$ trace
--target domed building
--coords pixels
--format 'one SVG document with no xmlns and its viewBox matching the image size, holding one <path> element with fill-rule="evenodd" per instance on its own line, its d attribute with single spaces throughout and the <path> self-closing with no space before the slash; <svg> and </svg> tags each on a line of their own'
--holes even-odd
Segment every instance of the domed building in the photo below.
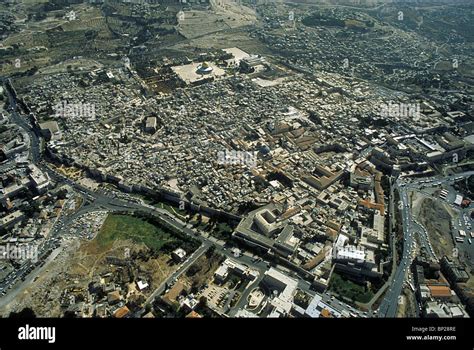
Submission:
<svg viewBox="0 0 474 350">
<path fill-rule="evenodd" d="M 210 74 L 213 70 L 213 69 L 207 62 L 203 62 L 202 64 L 197 67 L 197 73 L 200 74 L 204 75 L 205 74 Z"/>
</svg>

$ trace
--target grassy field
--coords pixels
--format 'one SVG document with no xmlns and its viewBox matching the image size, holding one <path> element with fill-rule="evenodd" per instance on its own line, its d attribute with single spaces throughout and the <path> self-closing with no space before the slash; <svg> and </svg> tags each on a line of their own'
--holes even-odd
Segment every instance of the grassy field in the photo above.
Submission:
<svg viewBox="0 0 474 350">
<path fill-rule="evenodd" d="M 346 297 L 354 301 L 359 302 L 365 303 L 371 300 L 373 296 L 373 292 L 371 290 L 367 290 L 364 286 L 357 284 L 351 281 L 336 273 L 333 273 L 332 277 L 330 282 L 329 289 L 337 293 L 338 295 Z"/>
<path fill-rule="evenodd" d="M 144 243 L 149 248 L 158 251 L 165 243 L 177 241 L 177 239 L 169 233 L 163 229 L 148 222 L 143 219 L 131 216 L 125 215 L 110 214 L 105 221 L 96 239 L 99 246 L 107 246 L 112 244 L 116 240 L 124 240 L 129 239 L 137 243 Z"/>
</svg>

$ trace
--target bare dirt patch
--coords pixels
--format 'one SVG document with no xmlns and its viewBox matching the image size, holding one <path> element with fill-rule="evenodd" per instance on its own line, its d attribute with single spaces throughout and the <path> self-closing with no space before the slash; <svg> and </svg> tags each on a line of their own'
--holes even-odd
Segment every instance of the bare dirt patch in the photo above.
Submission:
<svg viewBox="0 0 474 350">
<path fill-rule="evenodd" d="M 453 244 L 451 234 L 451 216 L 446 209 L 444 204 L 434 200 L 431 198 L 424 198 L 421 202 L 418 220 L 426 229 L 429 235 L 430 241 L 437 256 L 441 257 L 445 255 L 451 256 L 453 249 Z"/>
</svg>

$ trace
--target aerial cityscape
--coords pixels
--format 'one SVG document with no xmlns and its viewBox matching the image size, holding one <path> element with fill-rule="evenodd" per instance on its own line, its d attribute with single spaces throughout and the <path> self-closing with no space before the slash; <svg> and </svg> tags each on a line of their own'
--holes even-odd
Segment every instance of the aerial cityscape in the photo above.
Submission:
<svg viewBox="0 0 474 350">
<path fill-rule="evenodd" d="M 471 318 L 474 313 L 474 2 L 464 0 L 2 0 L 0 8 L 0 317 L 74 318 Z"/>
</svg>

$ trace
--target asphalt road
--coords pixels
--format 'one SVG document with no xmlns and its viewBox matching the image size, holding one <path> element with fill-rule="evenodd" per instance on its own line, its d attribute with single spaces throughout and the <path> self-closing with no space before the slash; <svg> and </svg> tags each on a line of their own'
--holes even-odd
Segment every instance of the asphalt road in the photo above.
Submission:
<svg viewBox="0 0 474 350">
<path fill-rule="evenodd" d="M 40 140 L 33 130 L 33 129 L 28 120 L 18 114 L 17 106 L 17 102 L 15 98 L 11 93 L 9 89 L 6 88 L 6 82 L 3 78 L 2 84 L 7 95 L 10 103 L 9 109 L 10 115 L 10 120 L 15 123 L 20 127 L 23 128 L 28 135 L 30 140 L 30 148 L 29 157 L 32 162 L 36 163 L 40 160 L 41 156 L 40 145 Z"/>
<path fill-rule="evenodd" d="M 465 178 L 474 174 L 474 171 L 465 172 L 465 173 L 444 177 L 436 177 L 428 179 L 417 180 L 409 182 L 404 182 L 399 178 L 396 183 L 395 187 L 399 190 L 401 202 L 402 220 L 404 236 L 403 254 L 397 269 L 390 282 L 390 287 L 379 308 L 378 317 L 395 317 L 398 309 L 398 300 L 401 294 L 404 282 L 406 280 L 407 274 L 411 261 L 411 256 L 415 247 L 414 236 L 418 234 L 422 243 L 427 247 L 429 253 L 434 255 L 426 230 L 420 225 L 413 221 L 411 214 L 407 193 L 408 189 L 419 189 L 423 186 L 438 186 L 442 184 L 451 184 L 457 179 Z"/>
<path fill-rule="evenodd" d="M 397 312 L 399 296 L 400 296 L 407 273 L 411 262 L 411 256 L 415 247 L 414 243 L 413 224 L 412 220 L 406 192 L 401 188 L 399 188 L 400 197 L 402 205 L 402 220 L 404 235 L 403 253 L 398 266 L 390 284 L 390 286 L 378 310 L 378 317 L 395 317 Z"/>
</svg>

